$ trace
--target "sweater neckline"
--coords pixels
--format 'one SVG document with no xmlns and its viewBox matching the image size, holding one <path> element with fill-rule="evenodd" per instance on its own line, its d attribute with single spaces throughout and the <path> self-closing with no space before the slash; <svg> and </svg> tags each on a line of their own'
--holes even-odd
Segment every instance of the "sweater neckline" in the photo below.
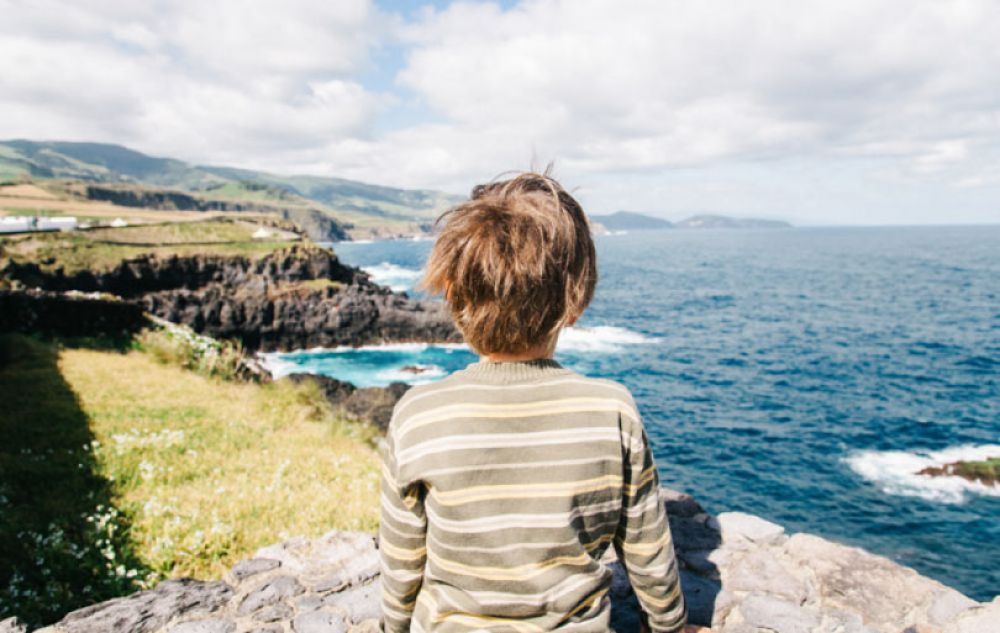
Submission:
<svg viewBox="0 0 1000 633">
<path fill-rule="evenodd" d="M 497 361 L 481 360 L 471 363 L 462 371 L 470 379 L 480 382 L 495 384 L 508 384 L 522 382 L 531 382 L 550 377 L 571 374 L 570 370 L 564 367 L 556 360 L 548 358 L 517 361 Z"/>
</svg>

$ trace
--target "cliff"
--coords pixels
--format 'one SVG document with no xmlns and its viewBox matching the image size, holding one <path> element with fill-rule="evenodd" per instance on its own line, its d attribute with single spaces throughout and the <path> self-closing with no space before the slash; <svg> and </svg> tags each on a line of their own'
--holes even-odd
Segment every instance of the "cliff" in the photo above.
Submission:
<svg viewBox="0 0 1000 633">
<path fill-rule="evenodd" d="M 1000 597 L 989 603 L 977 603 L 954 590 L 884 558 L 804 533 L 787 535 L 782 527 L 750 514 L 731 512 L 711 516 L 689 495 L 663 489 L 662 498 L 668 513 L 691 623 L 707 626 L 717 633 L 836 633 L 932 633 L 937 632 L 988 633 L 1000 619 Z M 378 549 L 376 539 L 366 533 L 333 531 L 315 539 L 294 538 L 259 550 L 253 558 L 236 563 L 221 581 L 201 581 L 185 578 L 164 581 L 152 589 L 74 611 L 54 625 L 38 630 L 47 633 L 84 633 L 114 631 L 145 633 L 241 633 L 248 632 L 343 633 L 347 631 L 376 632 L 379 613 Z M 619 633 L 637 631 L 637 603 L 624 572 L 610 553 L 604 558 L 614 572 L 611 595 L 613 629 Z M 11 633 L 28 630 L 12 618 L 0 623 L 0 632 Z"/>
<path fill-rule="evenodd" d="M 85 269 L 67 274 L 63 269 L 8 259 L 0 269 L 0 279 L 10 286 L 25 287 L 39 291 L 101 293 L 117 296 L 169 321 L 190 326 L 194 331 L 218 338 L 238 339 L 247 350 L 273 351 L 320 346 L 358 345 L 400 341 L 457 341 L 460 337 L 442 305 L 415 300 L 374 283 L 364 271 L 342 264 L 332 251 L 314 246 L 296 245 L 256 257 L 237 255 L 141 255 L 123 260 L 108 270 Z M 67 312 L 64 317 L 70 330 L 76 315 Z"/>
</svg>

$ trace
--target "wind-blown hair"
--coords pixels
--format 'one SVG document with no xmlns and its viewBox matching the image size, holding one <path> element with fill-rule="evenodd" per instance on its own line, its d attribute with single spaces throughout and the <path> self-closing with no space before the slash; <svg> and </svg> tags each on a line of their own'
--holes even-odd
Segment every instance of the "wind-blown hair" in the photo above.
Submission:
<svg viewBox="0 0 1000 633">
<path fill-rule="evenodd" d="M 596 255 L 588 221 L 579 203 L 546 173 L 526 172 L 509 179 L 476 186 L 469 200 L 443 213 L 434 225 L 442 225 L 420 285 L 433 293 L 444 294 L 453 318 L 467 342 L 478 354 L 520 354 L 550 340 L 566 323 L 581 315 L 592 299 L 597 280 Z"/>
</svg>

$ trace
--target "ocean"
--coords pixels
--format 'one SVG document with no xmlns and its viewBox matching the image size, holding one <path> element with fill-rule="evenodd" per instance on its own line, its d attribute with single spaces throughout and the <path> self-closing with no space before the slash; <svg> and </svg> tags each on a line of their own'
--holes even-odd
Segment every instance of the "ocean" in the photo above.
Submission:
<svg viewBox="0 0 1000 633">
<path fill-rule="evenodd" d="M 1000 226 L 959 227 L 800 228 L 767 230 L 671 230 L 596 237 L 600 278 L 594 302 L 579 323 L 561 337 L 556 359 L 580 373 L 617 379 L 632 390 L 650 436 L 664 485 L 692 493 L 711 512 L 741 510 L 762 516 L 796 531 L 807 531 L 882 554 L 984 601 L 1000 592 L 1000 490 L 952 478 L 932 478 L 915 474 L 924 466 L 1000 453 Z M 363 385 L 433 381 L 477 359 L 466 347 L 410 344 L 354 349 L 310 350 L 267 357 L 275 372 L 312 371 Z M 366 268 L 377 281 L 410 292 L 432 244 L 428 240 L 334 244 L 344 262 Z"/>
</svg>

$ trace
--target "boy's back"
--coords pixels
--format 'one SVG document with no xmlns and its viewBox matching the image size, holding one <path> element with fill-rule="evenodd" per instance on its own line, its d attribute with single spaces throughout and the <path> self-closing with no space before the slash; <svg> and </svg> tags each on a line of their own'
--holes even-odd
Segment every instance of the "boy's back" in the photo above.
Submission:
<svg viewBox="0 0 1000 633">
<path fill-rule="evenodd" d="M 600 560 L 612 544 L 624 562 L 652 632 L 681 631 L 686 615 L 665 511 L 659 500 L 657 471 L 631 395 L 617 382 L 580 377 L 552 360 L 560 330 L 575 323 L 594 296 L 597 278 L 596 251 L 587 217 L 577 201 L 547 174 L 528 173 L 473 188 L 471 199 L 447 211 L 428 261 L 422 287 L 443 295 L 463 339 L 482 359 L 434 385 L 414 388 L 397 403 L 385 443 L 380 536 L 384 629 L 420 632 L 490 630 L 537 632 L 553 630 L 609 632 L 611 572 Z"/>
<path fill-rule="evenodd" d="M 479 361 L 437 383 L 411 389 L 397 405 L 386 439 L 380 541 L 383 562 L 384 625 L 386 630 L 461 631 L 481 629 L 527 631 L 609 631 L 611 571 L 600 561 L 609 546 L 617 547 L 654 631 L 680 630 L 685 614 L 670 535 L 658 493 L 658 478 L 635 405 L 627 389 L 615 382 L 584 377 L 549 359 L 503 362 Z"/>
</svg>

